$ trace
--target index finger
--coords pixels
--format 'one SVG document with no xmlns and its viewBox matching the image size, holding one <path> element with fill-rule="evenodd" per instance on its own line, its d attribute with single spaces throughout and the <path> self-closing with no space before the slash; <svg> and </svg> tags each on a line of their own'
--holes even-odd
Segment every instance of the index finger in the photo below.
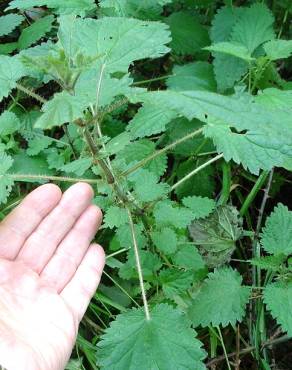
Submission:
<svg viewBox="0 0 292 370">
<path fill-rule="evenodd" d="M 24 242 L 36 228 L 44 218 L 46 216 L 52 211 L 59 202 L 62 196 L 62 193 L 58 186 L 51 184 L 46 184 L 39 187 L 30 193 L 0 224 L 0 258 L 6 258 L 4 259 L 14 260 L 18 254 Z"/>
</svg>

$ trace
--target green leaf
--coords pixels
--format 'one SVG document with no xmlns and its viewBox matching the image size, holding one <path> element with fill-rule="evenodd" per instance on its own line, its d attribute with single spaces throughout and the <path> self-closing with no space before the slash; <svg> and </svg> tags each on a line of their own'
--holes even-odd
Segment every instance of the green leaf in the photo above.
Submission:
<svg viewBox="0 0 292 370">
<path fill-rule="evenodd" d="M 110 155 L 116 154 L 122 150 L 128 145 L 129 145 L 131 141 L 131 137 L 129 133 L 125 132 L 122 132 L 122 133 L 116 136 L 110 140 L 105 144 L 106 153 Z"/>
<path fill-rule="evenodd" d="M 233 86 L 235 82 L 239 80 L 247 71 L 248 68 L 246 62 L 235 57 L 226 55 L 219 53 L 214 53 L 214 71 L 219 90 L 223 91 Z M 230 7 L 223 7 L 218 11 L 213 20 L 210 35 L 212 43 L 226 42 L 231 40 L 231 35 L 233 27 L 237 21 L 242 8 Z"/>
<path fill-rule="evenodd" d="M 266 222 L 265 226 L 262 231 L 261 238 L 261 243 L 266 252 L 277 255 L 278 254 L 290 255 L 292 252 L 292 213 L 287 207 L 280 203 L 274 209 L 272 213 L 268 218 Z"/>
<path fill-rule="evenodd" d="M 266 42 L 263 46 L 263 47 L 268 58 L 273 61 L 276 60 L 289 58 L 292 54 L 292 40 L 286 40 L 276 39 L 278 40 L 273 40 Z"/>
<path fill-rule="evenodd" d="M 77 176 L 81 176 L 91 167 L 92 163 L 92 158 L 80 158 L 78 159 L 73 161 L 61 167 L 60 170 L 65 172 L 68 173 L 72 173 Z"/>
<path fill-rule="evenodd" d="M 0 54 L 8 55 L 9 54 L 16 50 L 18 46 L 18 43 L 16 42 L 10 42 L 12 43 L 0 44 Z"/>
<path fill-rule="evenodd" d="M 14 57 L 4 56 L 0 56 L 0 101 L 2 101 L 3 97 L 7 97 L 11 90 L 16 87 L 16 81 L 25 75 L 25 71 L 23 66 L 21 62 Z"/>
<path fill-rule="evenodd" d="M 128 221 L 128 217 L 126 209 L 115 206 L 111 206 L 111 207 L 107 209 L 104 219 L 104 226 L 110 228 L 118 227 L 127 223 Z"/>
<path fill-rule="evenodd" d="M 66 2 L 62 2 L 59 0 L 14 0 L 9 3 L 7 10 L 15 9 L 16 8 L 25 10 L 33 7 L 44 6 L 55 9 L 59 14 L 63 14 L 78 15 L 84 16 L 86 12 L 96 9 L 96 6 L 94 0 L 66 0 Z"/>
<path fill-rule="evenodd" d="M 30 157 L 23 151 L 13 157 L 14 161 L 13 165 L 10 170 L 10 172 L 16 175 L 17 174 L 37 175 L 41 177 L 41 175 L 48 176 L 55 175 L 55 171 L 53 171 L 48 168 L 48 164 L 44 155 L 39 155 L 35 157 Z M 47 181 L 45 180 L 39 179 L 21 178 L 16 181 L 43 183 Z"/>
<path fill-rule="evenodd" d="M 255 97 L 255 101 L 261 105 L 265 107 L 265 109 L 274 110 L 280 109 L 291 113 L 292 111 L 292 90 L 286 90 L 288 91 L 278 89 L 276 88 L 267 88 L 261 92 Z"/>
<path fill-rule="evenodd" d="M 246 286 L 242 286 L 242 277 L 238 272 L 230 268 L 223 268 L 217 269 L 212 273 L 209 273 L 208 277 L 204 282 L 200 290 L 194 299 L 188 313 L 190 318 L 195 326 L 201 325 L 203 327 L 209 326 L 211 325 L 215 327 L 221 325 L 224 327 L 230 324 L 234 326 L 237 322 L 242 320 L 245 313 L 245 307 L 248 301 L 250 292 L 250 288 Z"/>
<path fill-rule="evenodd" d="M 292 282 L 278 282 L 267 285 L 264 291 L 264 301 L 272 315 L 281 326 L 283 331 L 287 332 L 289 336 L 292 336 L 292 317 L 290 314 L 290 309 L 292 306 Z"/>
<path fill-rule="evenodd" d="M 195 246 L 194 245 L 186 244 L 181 245 L 178 250 L 175 254 L 173 258 L 173 262 L 178 266 L 186 269 L 190 269 L 196 271 L 203 269 L 205 266 L 205 264 L 202 257 Z"/>
<path fill-rule="evenodd" d="M 97 20 L 93 19 L 83 19 L 68 17 L 62 17 L 60 20 L 60 28 L 58 34 L 60 43 L 68 56 L 72 57 L 80 53 L 86 56 L 97 58 L 96 62 L 99 66 L 103 65 L 106 69 L 107 73 L 118 72 L 128 72 L 129 65 L 136 60 L 147 58 L 156 58 L 161 56 L 168 52 L 169 48 L 165 46 L 170 40 L 170 34 L 166 25 L 158 22 L 150 22 L 127 18 L 112 18 L 108 17 Z"/>
<path fill-rule="evenodd" d="M 202 370 L 206 368 L 202 362 L 205 356 L 205 352 L 201 348 L 201 344 L 195 337 L 194 331 L 190 328 L 189 323 L 185 316 L 178 310 L 166 304 L 161 304 L 153 307 L 151 311 L 151 321 L 145 320 L 143 309 L 133 309 L 127 313 L 118 315 L 116 320 L 112 322 L 110 327 L 102 337 L 101 341 L 98 345 L 97 360 L 102 369 L 114 370 L 150 370 L 191 369 Z"/>
<path fill-rule="evenodd" d="M 157 177 L 154 173 L 144 169 L 140 169 L 135 175 L 134 180 L 130 180 L 134 182 L 134 195 L 139 201 L 144 202 L 150 202 L 155 200 L 167 194 L 170 188 L 168 184 L 164 183 L 157 183 Z"/>
<path fill-rule="evenodd" d="M 159 281 L 162 286 L 162 289 L 166 297 L 172 299 L 176 296 L 186 292 L 190 288 L 192 283 L 194 279 L 192 271 L 183 271 L 176 269 L 170 268 L 162 270 L 159 274 Z"/>
<path fill-rule="evenodd" d="M 0 152 L 0 203 L 6 203 L 9 195 L 12 189 L 14 183 L 13 179 L 6 175 L 6 174 L 11 168 L 13 163 L 13 159 L 9 156 L 3 152 Z"/>
<path fill-rule="evenodd" d="M 189 197 L 185 197 L 182 199 L 182 203 L 187 207 L 191 209 L 193 213 L 193 219 L 201 218 L 205 218 L 207 216 L 214 210 L 215 206 L 215 201 L 206 197 L 190 196 Z"/>
<path fill-rule="evenodd" d="M 173 51 L 178 54 L 188 54 L 193 55 L 201 50 L 203 47 L 208 45 L 209 39 L 207 29 L 198 22 L 197 18 L 190 13 L 181 11 L 182 12 L 172 13 L 165 21 L 170 27 L 172 38 L 170 45 Z"/>
<path fill-rule="evenodd" d="M 250 53 L 246 47 L 240 44 L 238 44 L 230 42 L 220 42 L 204 48 L 204 50 L 208 50 L 213 52 L 217 52 L 225 54 L 236 57 L 243 60 L 247 62 L 250 62 L 254 60 L 254 58 L 252 58 Z"/>
<path fill-rule="evenodd" d="M 65 91 L 60 93 L 56 93 L 52 99 L 43 105 L 42 110 L 44 112 L 40 118 L 37 121 L 35 125 L 36 128 L 48 129 L 56 126 L 60 126 L 65 123 L 71 122 L 83 116 L 83 112 L 86 108 L 88 104 L 86 100 L 76 96 L 72 95 Z"/>
<path fill-rule="evenodd" d="M 233 28 L 231 42 L 237 42 L 243 45 L 248 49 L 251 54 L 261 45 L 265 42 L 276 37 L 273 28 L 274 18 L 271 12 L 264 3 L 255 3 L 251 7 L 242 9 L 239 15 L 238 19 Z"/>
<path fill-rule="evenodd" d="M 191 210 L 183 207 L 174 207 L 175 203 L 168 200 L 164 201 L 161 201 L 156 204 L 154 208 L 153 213 L 157 223 L 161 225 L 169 225 L 173 226 L 177 228 L 183 228 L 190 224 L 193 218 L 193 214 Z"/>
<path fill-rule="evenodd" d="M 130 167 L 142 160 L 151 155 L 155 152 L 155 145 L 152 141 L 145 139 L 141 139 L 130 144 L 119 153 L 119 158 L 124 159 L 126 163 Z M 166 153 L 155 158 L 142 167 L 154 173 L 158 178 L 165 172 L 167 164 L 167 158 Z"/>
<path fill-rule="evenodd" d="M 178 115 L 175 112 L 170 110 L 167 111 L 159 106 L 144 104 L 138 111 L 134 117 L 129 123 L 126 130 L 129 130 L 133 139 L 138 138 L 142 138 L 146 136 L 150 136 L 165 131 L 167 123 L 168 123 Z"/>
<path fill-rule="evenodd" d="M 19 50 L 22 50 L 27 48 L 36 42 L 41 38 L 45 36 L 45 34 L 51 30 L 53 21 L 54 21 L 54 16 L 50 15 L 45 17 L 44 17 L 37 20 L 29 26 L 24 29 L 22 31 L 18 41 L 18 46 Z"/>
<path fill-rule="evenodd" d="M 242 221 L 236 208 L 231 206 L 222 206 L 215 209 L 215 210 L 211 215 L 206 218 L 193 221 L 189 228 L 189 230 L 191 237 L 197 246 L 206 263 L 210 267 L 214 267 L 219 266 L 229 261 L 233 252 L 235 249 L 235 243 L 240 237 L 242 233 L 242 226 L 241 228 Z"/>
<path fill-rule="evenodd" d="M 282 166 L 287 158 L 291 158 L 292 154 L 292 125 L 290 113 L 279 109 L 269 110 L 254 102 L 251 97 L 246 96 L 240 99 L 237 95 L 231 96 L 225 96 L 205 91 L 169 91 L 150 92 L 130 97 L 132 101 L 143 101 L 149 103 L 153 101 L 155 105 L 160 105 L 161 108 L 174 110 L 178 114 L 183 115 L 190 120 L 196 118 L 203 122 L 207 123 L 204 132 L 207 137 L 213 138 L 219 152 L 223 151 L 224 157 L 228 160 L 232 159 L 250 169 L 253 173 L 257 174 L 260 168 L 268 170 L 275 166 Z M 252 154 L 255 158 L 249 158 Z M 244 152 L 245 148 L 248 154 Z"/>
<path fill-rule="evenodd" d="M 129 86 L 133 81 L 128 74 L 119 79 L 110 77 L 109 75 L 105 73 L 101 76 L 100 73 L 100 68 L 91 68 L 82 72 L 78 79 L 74 89 L 76 94 L 76 95 L 85 96 L 88 100 L 88 105 L 91 104 L 95 105 L 97 102 L 97 94 L 98 96 L 98 106 L 103 107 L 110 104 L 116 96 L 125 95 L 128 93 L 134 92 L 139 93 L 139 91 L 143 91 L 145 89 L 134 88 Z M 98 94 L 97 87 L 101 83 L 101 87 Z M 87 82 L 90 81 L 90 84 Z"/>
<path fill-rule="evenodd" d="M 148 251 L 140 250 L 139 253 L 140 257 L 140 261 L 143 272 L 143 276 L 145 280 L 149 280 L 152 281 L 154 276 L 156 275 L 158 270 L 161 268 L 162 264 L 160 259 L 157 254 L 154 254 Z M 120 277 L 127 280 L 132 279 L 138 279 L 138 275 L 136 267 L 136 262 L 133 250 L 132 248 L 129 253 L 127 262 L 120 268 L 119 273 Z"/>
<path fill-rule="evenodd" d="M 138 2 L 135 0 L 102 0 L 98 3 L 102 9 L 102 13 L 104 13 L 111 16 L 130 17 L 148 20 L 150 19 L 153 20 L 157 19 L 161 13 L 163 9 L 163 5 L 171 2 L 173 0 L 145 0 L 142 2 Z"/>
<path fill-rule="evenodd" d="M 19 130 L 20 126 L 20 122 L 17 116 L 13 113 L 8 111 L 4 111 L 0 116 L 0 136 L 3 136 L 12 134 Z"/>
<path fill-rule="evenodd" d="M 46 149 L 52 144 L 53 140 L 49 137 L 41 133 L 39 133 L 39 136 L 35 131 L 35 134 L 33 134 L 31 139 L 28 140 L 28 147 L 26 151 L 27 154 L 31 156 L 37 155 L 45 149 Z"/>
<path fill-rule="evenodd" d="M 278 255 L 273 255 L 261 257 L 254 258 L 250 261 L 253 266 L 257 266 L 258 268 L 277 272 L 280 268 L 284 261 L 285 261 L 286 257 L 284 254 L 276 254 Z"/>
<path fill-rule="evenodd" d="M 21 15 L 15 14 L 7 14 L 9 15 L 4 15 L 0 17 L 0 37 L 10 34 L 15 28 L 21 24 L 24 19 L 25 18 Z"/>
<path fill-rule="evenodd" d="M 155 245 L 158 249 L 160 251 L 168 255 L 173 253 L 176 251 L 178 242 L 177 240 L 177 236 L 174 230 L 168 227 L 166 227 L 159 231 L 155 231 L 151 232 L 151 237 Z"/>
<path fill-rule="evenodd" d="M 182 65 L 175 65 L 172 71 L 173 76 L 169 77 L 166 82 L 169 89 L 178 91 L 189 90 L 199 90 L 216 91 L 216 83 L 214 78 L 214 74 L 212 65 L 206 62 L 199 61 Z"/>
</svg>

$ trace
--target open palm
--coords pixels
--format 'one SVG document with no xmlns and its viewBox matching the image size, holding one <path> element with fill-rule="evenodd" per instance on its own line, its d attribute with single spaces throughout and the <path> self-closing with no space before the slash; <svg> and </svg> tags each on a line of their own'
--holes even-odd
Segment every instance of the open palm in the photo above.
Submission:
<svg viewBox="0 0 292 370">
<path fill-rule="evenodd" d="M 0 225 L 0 364 L 9 370 L 59 370 L 64 368 L 69 358 L 75 341 L 79 323 L 85 312 L 90 300 L 98 285 L 104 264 L 104 253 L 101 246 L 90 244 L 102 219 L 99 208 L 91 204 L 93 193 L 89 185 L 80 182 L 70 187 L 63 195 L 57 186 L 50 184 L 41 186 L 28 195 L 22 202 Z"/>
</svg>

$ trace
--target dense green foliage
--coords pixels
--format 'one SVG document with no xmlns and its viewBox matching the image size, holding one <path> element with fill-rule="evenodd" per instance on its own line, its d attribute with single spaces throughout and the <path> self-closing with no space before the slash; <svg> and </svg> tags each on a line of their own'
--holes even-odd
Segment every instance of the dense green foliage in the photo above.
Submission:
<svg viewBox="0 0 292 370">
<path fill-rule="evenodd" d="M 292 179 L 292 83 L 288 82 L 292 72 L 291 1 L 139 0 L 15 0 L 1 3 L 0 44 L 0 197 L 2 218 L 37 184 L 53 181 L 65 189 L 73 182 L 84 181 L 92 184 L 96 195 L 94 201 L 104 212 L 104 223 L 97 237 L 107 252 L 105 275 L 82 323 L 75 350 L 67 369 L 169 370 L 232 369 L 262 368 L 266 370 L 279 361 L 279 369 L 287 366 L 278 359 L 276 343 L 289 341 L 292 331 L 292 266 L 290 256 L 292 252 L 292 204 L 288 189 Z"/>
</svg>

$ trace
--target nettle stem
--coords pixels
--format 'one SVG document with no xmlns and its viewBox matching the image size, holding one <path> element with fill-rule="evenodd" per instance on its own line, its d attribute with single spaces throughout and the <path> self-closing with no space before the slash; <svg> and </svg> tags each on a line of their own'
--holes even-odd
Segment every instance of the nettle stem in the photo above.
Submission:
<svg viewBox="0 0 292 370">
<path fill-rule="evenodd" d="M 21 91 L 29 96 L 30 96 L 41 103 L 44 104 L 48 101 L 47 100 L 38 94 L 28 88 L 25 87 L 18 83 L 16 83 L 16 85 L 17 89 Z"/>
<path fill-rule="evenodd" d="M 204 163 L 189 173 L 181 179 L 171 187 L 170 192 L 174 190 L 183 183 L 199 172 L 203 169 L 219 159 L 223 158 L 223 153 L 219 154 L 208 161 Z"/>
<path fill-rule="evenodd" d="M 136 266 L 138 274 L 141 291 L 144 308 L 146 320 L 148 321 L 151 319 L 149 309 L 144 283 L 143 274 L 140 259 L 138 246 L 136 237 L 132 215 L 130 209 L 126 207 L 129 219 L 129 221 L 131 232 L 135 257 L 136 262 Z"/>
<path fill-rule="evenodd" d="M 40 181 L 44 180 L 51 181 L 68 182 L 72 183 L 81 182 L 85 182 L 91 184 L 97 184 L 99 180 L 85 178 L 81 178 L 63 177 L 56 176 L 42 175 L 19 174 L 13 174 L 7 173 L 4 175 L 0 175 L 0 179 L 4 177 L 8 177 L 16 181 L 19 180 L 24 180 L 28 179 L 33 180 L 40 180 Z"/>
<path fill-rule="evenodd" d="M 136 263 L 136 267 L 138 274 L 141 291 L 145 314 L 146 320 L 150 320 L 150 315 L 143 278 L 142 268 L 141 265 L 138 247 L 134 226 L 133 220 L 131 212 L 129 207 L 125 205 L 131 203 L 128 197 L 119 186 L 117 182 L 115 181 L 115 177 L 110 168 L 104 160 L 98 158 L 99 152 L 98 148 L 94 142 L 92 137 L 86 126 L 83 131 L 86 142 L 89 147 L 94 161 L 96 161 L 96 164 L 100 165 L 105 174 L 108 183 L 112 185 L 115 192 L 118 198 L 124 205 L 127 211 L 129 219 L 129 223 L 132 237 L 134 251 Z"/>
<path fill-rule="evenodd" d="M 142 160 L 132 167 L 121 174 L 121 176 L 127 176 L 141 167 L 142 167 L 150 161 L 164 153 L 172 149 L 181 143 L 187 140 L 199 135 L 203 132 L 203 128 L 201 128 L 179 139 L 159 150 L 155 152 L 151 155 Z"/>
</svg>

